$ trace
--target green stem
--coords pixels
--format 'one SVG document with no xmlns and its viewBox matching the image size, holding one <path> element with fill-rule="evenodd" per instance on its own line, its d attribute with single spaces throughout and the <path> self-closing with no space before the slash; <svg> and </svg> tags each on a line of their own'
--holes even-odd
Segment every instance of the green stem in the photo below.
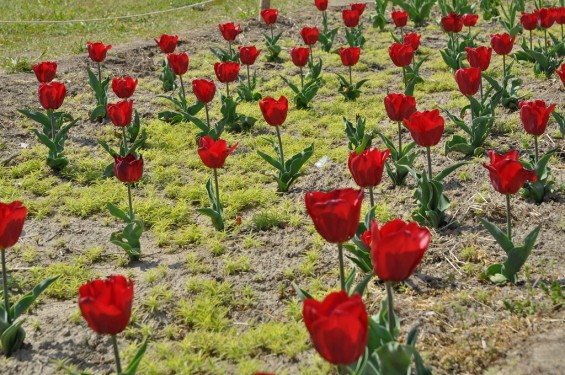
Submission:
<svg viewBox="0 0 565 375">
<path fill-rule="evenodd" d="M 273 24 L 271 24 L 270 27 L 271 36 L 271 40 L 274 41 L 274 35 Z"/>
<path fill-rule="evenodd" d="M 220 198 L 219 189 L 218 177 L 217 168 L 215 168 L 213 169 L 214 173 L 215 186 L 217 206 L 219 207 Z"/>
<path fill-rule="evenodd" d="M 232 56 L 232 48 L 231 41 L 228 41 L 228 47 L 230 56 L 230 60 Z"/>
<path fill-rule="evenodd" d="M 475 114 L 473 110 L 473 106 L 471 101 L 471 97 L 469 94 L 468 98 L 470 102 L 470 104 L 471 104 L 469 108 L 471 113 L 471 117 L 472 121 L 471 122 L 471 126 L 473 125 L 474 119 Z"/>
<path fill-rule="evenodd" d="M 208 129 L 210 129 L 210 121 L 209 112 L 208 103 L 206 103 L 205 106 L 206 119 L 207 121 Z"/>
<path fill-rule="evenodd" d="M 351 88 L 352 86 L 352 66 L 349 66 L 349 81 Z"/>
<path fill-rule="evenodd" d="M 390 282 L 385 282 L 385 284 L 387 295 L 387 310 L 389 331 L 392 337 L 394 337 L 395 320 L 394 317 L 394 306 L 393 298 L 392 283 Z"/>
<path fill-rule="evenodd" d="M 481 104 L 483 104 L 483 84 L 482 73 L 481 71 L 480 84 L 480 90 Z"/>
<path fill-rule="evenodd" d="M 407 87 L 406 76 L 406 70 L 404 66 L 402 67 L 403 81 L 405 89 L 405 91 Z"/>
<path fill-rule="evenodd" d="M 226 94 L 228 98 L 230 96 L 229 89 L 229 82 L 226 82 Z"/>
<path fill-rule="evenodd" d="M 128 193 L 129 214 L 131 221 L 135 220 L 134 219 L 134 216 L 132 200 L 131 185 L 131 183 L 127 183 Z"/>
<path fill-rule="evenodd" d="M 250 66 L 248 65 L 246 65 L 247 71 L 247 75 L 248 87 L 251 92 L 251 88 L 250 73 Z"/>
<path fill-rule="evenodd" d="M 328 29 L 327 28 L 328 25 L 327 12 L 325 11 L 322 12 L 323 19 L 323 23 L 324 33 L 327 33 Z"/>
<path fill-rule="evenodd" d="M 2 271 L 3 281 L 3 288 L 4 302 L 7 320 L 8 325 L 11 325 L 11 320 L 10 307 L 8 289 L 8 285 L 6 265 L 5 254 L 5 249 L 1 249 L 3 250 L 0 250 L 1 254 Z"/>
<path fill-rule="evenodd" d="M 128 150 L 127 144 L 126 127 L 124 127 L 126 126 L 122 127 L 122 139 L 124 156 L 126 156 L 126 154 Z"/>
<path fill-rule="evenodd" d="M 547 52 L 548 45 L 547 40 L 547 28 L 544 28 L 544 50 L 545 48 Z"/>
<path fill-rule="evenodd" d="M 346 375 L 346 371 L 344 367 L 345 366 L 339 365 L 337 365 L 338 374 L 341 375 Z"/>
<path fill-rule="evenodd" d="M 429 180 L 433 179 L 432 178 L 432 166 L 431 157 L 430 146 L 426 147 L 427 152 L 427 156 Z"/>
<path fill-rule="evenodd" d="M 98 79 L 101 86 L 102 81 L 101 80 L 101 65 L 98 61 L 97 65 L 98 71 Z"/>
<path fill-rule="evenodd" d="M 506 55 L 503 55 L 503 90 L 507 89 L 506 88 Z"/>
<path fill-rule="evenodd" d="M 304 80 L 303 69 L 304 68 L 300 67 L 300 72 L 301 84 L 302 94 L 304 91 Z"/>
<path fill-rule="evenodd" d="M 117 340 L 115 335 L 111 335 L 114 353 L 115 358 L 116 366 L 117 373 L 118 375 L 122 373 L 121 363 L 119 353 L 118 347 Z"/>
<path fill-rule="evenodd" d="M 538 136 L 536 134 L 534 137 L 535 155 L 535 159 L 536 167 L 539 160 L 538 140 Z"/>
<path fill-rule="evenodd" d="M 530 41 L 530 49 L 533 49 L 533 39 L 532 30 L 530 30 L 529 33 L 530 39 L 529 37 Z"/>
<path fill-rule="evenodd" d="M 344 268 L 343 253 L 343 245 L 340 243 L 338 243 L 339 266 L 340 276 L 340 282 L 341 290 L 346 291 L 345 276 Z"/>
<path fill-rule="evenodd" d="M 282 141 L 279 128 L 277 125 L 276 127 L 275 127 L 279 144 L 280 157 L 281 161 L 282 168 L 284 169 L 284 163 L 285 165 L 284 157 Z"/>
<path fill-rule="evenodd" d="M 55 144 L 56 130 L 55 125 L 54 110 L 50 109 L 48 111 L 48 115 L 50 120 L 51 128 L 51 134 L 53 143 Z"/>
<path fill-rule="evenodd" d="M 186 98 L 185 88 L 184 85 L 182 77 L 182 75 L 179 75 L 179 77 L 181 85 L 182 95 L 183 99 Z"/>
<path fill-rule="evenodd" d="M 370 202 L 371 208 L 375 206 L 374 199 L 374 191 L 373 193 L 374 187 L 370 186 L 369 189 L 370 198 Z"/>
<path fill-rule="evenodd" d="M 402 130 L 401 121 L 398 121 L 398 127 L 399 145 L 398 154 L 401 154 L 402 152 L 402 147 L 401 130 Z"/>
<path fill-rule="evenodd" d="M 510 199 L 510 194 L 506 194 L 506 202 L 507 226 L 507 233 L 508 239 L 512 240 L 511 239 L 511 218 Z"/>
<path fill-rule="evenodd" d="M 313 51 L 312 45 L 309 45 L 310 53 L 310 62 L 313 67 L 314 62 Z"/>
</svg>

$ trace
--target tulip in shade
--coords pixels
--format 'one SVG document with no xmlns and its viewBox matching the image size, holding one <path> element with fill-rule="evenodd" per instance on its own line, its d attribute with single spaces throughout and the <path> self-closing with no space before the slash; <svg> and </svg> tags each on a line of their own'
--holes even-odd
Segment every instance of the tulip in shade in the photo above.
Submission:
<svg viewBox="0 0 565 375">
<path fill-rule="evenodd" d="M 348 27 L 352 28 L 353 27 L 357 27 L 359 23 L 360 15 L 358 11 L 353 9 L 344 9 L 342 12 L 342 16 L 345 26 Z"/>
<path fill-rule="evenodd" d="M 36 76 L 37 80 L 41 83 L 47 83 L 51 82 L 54 78 L 56 74 L 57 66 L 57 62 L 44 61 L 46 62 L 40 62 L 39 64 L 31 66 Z"/>
<path fill-rule="evenodd" d="M 199 102 L 206 104 L 210 103 L 213 99 L 215 95 L 216 87 L 215 82 L 203 79 L 194 79 L 192 83 L 193 92 Z"/>
<path fill-rule="evenodd" d="M 362 50 L 358 47 L 349 47 L 347 48 L 340 48 L 339 50 L 339 54 L 343 65 L 351 67 L 357 64 L 359 60 L 361 51 Z"/>
<path fill-rule="evenodd" d="M 415 33 L 409 33 L 403 36 L 403 43 L 410 46 L 414 51 L 418 50 L 418 49 L 420 45 L 420 40 L 421 36 L 419 34 Z"/>
<path fill-rule="evenodd" d="M 457 70 L 455 74 L 455 79 L 462 94 L 468 96 L 475 95 L 478 91 L 480 86 L 481 74 L 481 70 L 478 68 L 471 67 L 469 68 L 462 68 Z"/>
<path fill-rule="evenodd" d="M 91 43 L 93 42 L 87 42 L 87 48 L 89 56 L 91 60 L 98 63 L 102 62 L 106 59 L 107 51 L 111 49 L 113 47 L 110 45 L 105 46 L 103 43 L 99 42 Z"/>
<path fill-rule="evenodd" d="M 328 0 L 314 0 L 314 3 L 318 10 L 321 11 L 326 11 L 328 6 Z"/>
<path fill-rule="evenodd" d="M 112 79 L 112 89 L 116 96 L 122 99 L 126 99 L 131 97 L 134 93 L 138 83 L 138 80 L 133 78 L 129 76 L 124 76 L 122 77 L 117 77 Z"/>
<path fill-rule="evenodd" d="M 172 35 L 162 34 L 159 40 L 155 39 L 154 39 L 157 44 L 160 48 L 162 52 L 162 53 L 169 54 L 174 52 L 177 46 L 178 39 L 179 39 L 178 35 Z"/>
<path fill-rule="evenodd" d="M 389 148 L 381 152 L 381 151 L 376 148 L 372 149 L 366 149 L 359 154 L 355 151 L 352 151 L 349 156 L 348 162 L 348 166 L 353 178 L 358 186 L 369 188 L 371 208 L 374 206 L 373 187 L 374 187 L 380 184 L 386 160 L 390 154 Z"/>
<path fill-rule="evenodd" d="M 198 153 L 203 163 L 209 168 L 223 168 L 226 158 L 234 151 L 238 144 L 235 144 L 229 148 L 226 141 L 222 139 L 218 139 L 216 142 L 211 136 L 203 136 L 199 141 Z"/>
<path fill-rule="evenodd" d="M 310 49 L 306 47 L 293 47 L 290 52 L 291 57 L 293 62 L 295 66 L 300 67 L 304 67 L 308 62 L 310 51 Z"/>
<path fill-rule="evenodd" d="M 443 133 L 445 120 L 439 113 L 439 109 L 435 109 L 431 111 L 415 112 L 409 118 L 403 120 L 405 125 L 409 130 L 414 141 L 419 145 L 423 147 L 430 147 L 438 144 Z"/>
<path fill-rule="evenodd" d="M 286 97 L 282 96 L 277 100 L 271 97 L 267 97 L 260 101 L 259 100 L 259 105 L 264 118 L 267 123 L 272 126 L 278 126 L 282 125 L 285 121 L 287 116 L 288 110 L 288 101 Z"/>
<path fill-rule="evenodd" d="M 226 41 L 230 42 L 234 41 L 237 36 L 240 32 L 241 30 L 239 25 L 236 25 L 232 22 L 227 22 L 229 23 L 219 24 L 218 26 L 221 33 L 223 37 Z"/>
<path fill-rule="evenodd" d="M 366 7 L 366 4 L 364 3 L 353 3 L 349 5 L 352 10 L 356 10 L 359 14 L 360 17 L 363 13 Z"/>
<path fill-rule="evenodd" d="M 38 90 L 38 95 L 39 101 L 42 107 L 47 110 L 55 110 L 61 107 L 62 104 L 66 95 L 66 88 L 63 83 L 55 82 L 48 83 L 40 83 Z"/>
<path fill-rule="evenodd" d="M 464 26 L 467 27 L 471 27 L 475 26 L 478 20 L 479 16 L 476 14 L 466 14 L 462 16 L 462 21 Z"/>
<path fill-rule="evenodd" d="M 408 13 L 405 11 L 392 11 L 391 13 L 392 19 L 396 27 L 400 27 L 401 28 L 407 25 L 408 17 Z"/>
<path fill-rule="evenodd" d="M 364 353 L 368 338 L 368 315 L 359 293 L 349 297 L 345 291 L 330 293 L 324 300 L 320 302 L 310 298 L 305 299 L 302 312 L 305 325 L 309 332 L 314 346 L 320 355 L 329 362 L 335 365 L 348 365 L 358 360 Z"/>
<path fill-rule="evenodd" d="M 120 127 L 125 127 L 129 125 L 132 121 L 133 113 L 133 100 L 123 100 L 113 104 L 107 104 L 107 113 L 110 119 L 115 126 Z"/>
<path fill-rule="evenodd" d="M 169 65 L 175 74 L 180 76 L 186 73 L 188 69 L 189 61 L 189 55 L 185 52 L 176 54 L 174 53 L 167 55 L 167 58 Z"/>
<path fill-rule="evenodd" d="M 528 170 L 523 167 L 519 160 L 517 151 L 513 150 L 501 155 L 492 150 L 488 152 L 490 159 L 490 165 L 483 163 L 483 165 L 489 172 L 489 176 L 494 189 L 500 193 L 508 195 L 517 193 L 527 181 L 537 181 L 536 171 Z"/>
<path fill-rule="evenodd" d="M 239 53 L 241 64 L 246 65 L 253 65 L 255 62 L 260 53 L 260 49 L 259 51 L 255 46 L 240 46 L 239 49 Z"/>
<path fill-rule="evenodd" d="M 278 15 L 278 10 L 276 9 L 263 9 L 260 13 L 263 19 L 267 25 L 271 25 L 276 23 Z"/>
<path fill-rule="evenodd" d="M 398 67 L 404 68 L 409 65 L 410 65 L 414 56 L 414 51 L 411 46 L 394 42 L 389 48 L 389 55 L 393 63 Z"/>
<path fill-rule="evenodd" d="M 565 65 L 564 63 L 561 67 L 561 70 L 557 69 L 555 71 L 559 76 L 564 86 L 565 84 Z"/>
<path fill-rule="evenodd" d="M 319 30 L 315 27 L 305 27 L 301 30 L 300 34 L 305 44 L 310 46 L 315 44 L 318 40 L 319 36 Z"/>
<path fill-rule="evenodd" d="M 467 59 L 471 67 L 478 68 L 482 71 L 486 71 L 490 64 L 492 53 L 492 48 L 481 46 L 476 48 L 467 47 L 465 48 L 466 52 Z"/>
<path fill-rule="evenodd" d="M 445 32 L 450 32 L 457 33 L 461 32 L 461 31 L 463 27 L 463 20 L 461 16 L 453 12 L 448 14 L 448 15 L 441 18 L 441 25 Z"/>
<path fill-rule="evenodd" d="M 22 202 L 16 201 L 8 204 L 0 202 L 0 252 L 15 245 L 20 238 L 27 213 L 27 209 L 23 206 Z"/>
<path fill-rule="evenodd" d="M 143 168 L 144 162 L 142 156 L 140 155 L 138 160 L 133 154 L 129 153 L 126 157 L 122 157 L 118 155 L 114 156 L 114 171 L 115 175 L 119 181 L 126 183 L 131 183 L 138 182 L 142 178 L 143 172 Z"/>
<path fill-rule="evenodd" d="M 512 50 L 515 41 L 515 37 L 511 37 L 507 32 L 502 34 L 497 34 L 491 35 L 491 45 L 494 51 L 499 55 L 505 55 L 509 54 Z"/>
<path fill-rule="evenodd" d="M 542 135 L 545 131 L 546 127 L 548 123 L 549 117 L 557 104 L 553 104 L 547 107 L 545 102 L 541 100 L 535 100 L 537 101 L 525 102 L 520 102 L 520 115 L 521 121 L 526 132 L 533 135 L 538 136 Z"/>
</svg>

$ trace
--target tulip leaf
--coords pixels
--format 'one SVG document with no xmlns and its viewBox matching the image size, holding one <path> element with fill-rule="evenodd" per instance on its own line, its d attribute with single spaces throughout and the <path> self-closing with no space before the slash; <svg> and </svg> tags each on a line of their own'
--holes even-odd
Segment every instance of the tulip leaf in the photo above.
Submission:
<svg viewBox="0 0 565 375">
<path fill-rule="evenodd" d="M 524 245 L 519 247 L 513 247 L 508 253 L 508 258 L 503 264 L 501 273 L 509 280 L 515 283 L 516 281 L 516 275 L 527 260 L 534 246 L 540 230 L 542 226 L 538 225 L 533 231 L 528 234 L 524 240 Z"/>
<path fill-rule="evenodd" d="M 434 179 L 433 180 L 440 182 L 441 181 L 450 174 L 454 171 L 462 166 L 468 164 L 465 162 L 460 162 L 455 164 L 454 164 L 445 169 L 432 178 Z"/>
<path fill-rule="evenodd" d="M 142 344 L 129 364 L 127 368 L 118 375 L 135 375 L 135 374 L 140 363 L 145 353 L 147 348 L 148 340 L 149 339 L 145 338 Z"/>
<path fill-rule="evenodd" d="M 139 220 L 134 220 L 127 224 L 123 231 L 120 231 L 112 233 L 110 238 L 110 242 L 120 247 L 127 253 L 131 260 L 138 260 L 141 254 L 141 246 L 139 240 L 141 236 L 144 229 L 143 222 Z"/>
<path fill-rule="evenodd" d="M 15 321 L 9 326 L 4 330 L 0 336 L 0 342 L 2 346 L 4 354 L 9 358 L 15 350 L 19 349 L 25 340 L 26 334 L 22 327 L 21 327 L 25 320 L 21 319 Z"/>
<path fill-rule="evenodd" d="M 347 276 L 345 282 L 345 290 L 349 293 L 347 294 L 351 295 L 353 294 L 352 287 L 353 282 L 356 276 L 356 269 L 354 266 L 351 271 Z"/>
<path fill-rule="evenodd" d="M 39 284 L 35 286 L 33 290 L 20 298 L 10 309 L 10 314 L 13 320 L 15 320 L 31 306 L 43 291 L 47 288 L 61 276 L 56 274 L 56 276 L 43 280 Z"/>
<path fill-rule="evenodd" d="M 406 345 L 408 345 L 414 347 L 416 343 L 417 338 L 419 331 L 419 325 L 415 325 L 415 326 L 411 328 L 411 329 L 408 333 L 406 339 Z"/>
<path fill-rule="evenodd" d="M 108 202 L 107 207 L 111 215 L 115 217 L 120 219 L 125 222 L 128 223 L 132 220 L 127 213 L 121 210 L 113 204 Z"/>
<path fill-rule="evenodd" d="M 18 113 L 19 112 L 27 117 L 32 120 L 41 124 L 45 128 L 50 129 L 51 127 L 51 121 L 47 115 L 41 112 L 37 111 L 33 111 L 25 109 L 18 109 Z"/>
<path fill-rule="evenodd" d="M 507 254 L 514 248 L 514 244 L 512 242 L 508 237 L 507 234 L 502 231 L 495 225 L 485 219 L 481 218 L 479 219 L 487 231 L 492 235 L 502 248 Z"/>
<path fill-rule="evenodd" d="M 283 169 L 282 166 L 279 161 L 273 158 L 267 154 L 259 150 L 258 149 L 258 154 L 266 161 L 278 170 L 282 170 Z"/>
<path fill-rule="evenodd" d="M 561 134 L 565 136 L 565 117 L 561 114 L 554 110 L 552 113 L 552 114 L 554 118 L 557 122 L 559 126 Z"/>
<path fill-rule="evenodd" d="M 309 293 L 302 289 L 294 282 L 291 283 L 293 284 L 291 284 L 300 300 L 303 301 L 306 299 L 314 299 L 314 297 L 309 294 Z"/>
<path fill-rule="evenodd" d="M 119 156 L 119 154 L 114 150 L 103 140 L 98 140 L 98 144 L 102 146 L 104 150 L 106 150 L 112 157 Z"/>
<path fill-rule="evenodd" d="M 369 319 L 369 327 L 367 347 L 368 347 L 370 353 L 372 353 L 380 347 L 394 340 L 390 334 L 386 326 L 379 322 L 380 317 L 376 316 L 371 316 Z"/>
<path fill-rule="evenodd" d="M 406 346 L 393 341 L 394 342 L 389 342 L 377 349 L 376 352 L 380 369 L 383 374 L 392 375 L 406 375 L 409 371 L 411 364 L 411 359 L 413 350 L 410 346 Z"/>
<path fill-rule="evenodd" d="M 373 277 L 374 275 L 371 269 L 371 273 L 370 273 L 364 277 L 361 281 L 355 288 L 351 294 L 352 295 L 356 293 L 358 293 L 362 297 L 369 283 Z"/>
</svg>

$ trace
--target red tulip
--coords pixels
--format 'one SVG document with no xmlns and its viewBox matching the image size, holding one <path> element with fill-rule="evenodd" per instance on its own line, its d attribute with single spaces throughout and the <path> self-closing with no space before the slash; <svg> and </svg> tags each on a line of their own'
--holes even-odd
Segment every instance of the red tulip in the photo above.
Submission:
<svg viewBox="0 0 565 375">
<path fill-rule="evenodd" d="M 115 335 L 123 331 L 127 326 L 130 320 L 133 296 L 134 293 L 133 282 L 120 275 L 114 275 L 105 280 L 98 279 L 83 285 L 79 289 L 79 298 L 78 303 L 82 314 L 90 327 L 97 333 Z"/>
<path fill-rule="evenodd" d="M 346 48 L 340 48 L 339 50 L 339 54 L 343 65 L 346 66 L 353 66 L 357 64 L 359 60 L 361 51 L 362 50 L 358 47 L 350 47 Z"/>
<path fill-rule="evenodd" d="M 263 19 L 267 25 L 275 24 L 277 20 L 278 14 L 278 10 L 276 9 L 263 9 L 260 13 Z"/>
<path fill-rule="evenodd" d="M 549 28 L 554 24 L 555 20 L 554 16 L 554 12 L 552 8 L 541 8 L 535 10 L 535 14 L 537 15 L 540 27 L 545 29 Z"/>
<path fill-rule="evenodd" d="M 303 39 L 304 43 L 307 45 L 314 45 L 318 41 L 319 35 L 319 30 L 315 27 L 309 28 L 311 27 L 305 27 L 301 30 L 300 34 Z"/>
<path fill-rule="evenodd" d="M 47 83 L 51 82 L 54 78 L 56 74 L 57 66 L 57 62 L 44 61 L 46 62 L 40 62 L 39 64 L 31 66 L 36 76 L 37 80 L 41 83 Z"/>
<path fill-rule="evenodd" d="M 529 102 L 520 102 L 520 116 L 522 124 L 526 132 L 533 135 L 538 136 L 542 135 L 544 133 L 548 123 L 549 117 L 557 104 L 553 104 L 546 108 L 546 102 L 540 100 Z"/>
<path fill-rule="evenodd" d="M 565 85 L 565 65 L 564 63 L 561 67 L 561 70 L 556 69 L 555 71 L 559 76 L 563 84 Z"/>
<path fill-rule="evenodd" d="M 182 75 L 186 73 L 188 69 L 189 61 L 189 55 L 185 52 L 176 54 L 172 53 L 166 56 L 170 67 L 176 75 Z"/>
<path fill-rule="evenodd" d="M 209 80 L 201 79 L 194 79 L 192 83 L 193 92 L 199 102 L 206 104 L 212 101 L 214 97 L 216 90 L 216 86 L 214 82 Z"/>
<path fill-rule="evenodd" d="M 396 219 L 385 224 L 380 229 L 377 222 L 373 221 L 371 225 L 371 256 L 375 274 L 382 280 L 386 282 L 400 282 L 409 278 L 412 274 L 422 259 L 424 254 L 427 249 L 431 239 L 431 235 L 428 229 L 413 222 L 405 222 L 400 219 Z"/>
<path fill-rule="evenodd" d="M 368 230 L 367 230 L 359 237 L 360 239 L 367 248 L 367 249 L 371 249 L 371 245 L 372 241 L 371 233 L 370 229 Z"/>
<path fill-rule="evenodd" d="M 49 109 L 54 110 L 60 108 L 63 102 L 66 95 L 66 88 L 64 83 L 54 82 L 48 83 L 40 83 L 38 90 L 38 95 L 41 106 L 45 109 Z"/>
<path fill-rule="evenodd" d="M 410 45 L 401 44 L 394 42 L 389 48 L 389 55 L 393 63 L 398 67 L 404 67 L 410 65 L 412 61 L 414 55 L 414 51 Z"/>
<path fill-rule="evenodd" d="M 381 181 L 383 172 L 385 165 L 385 161 L 391 152 L 388 148 L 382 152 L 376 148 L 372 149 L 367 149 L 358 155 L 356 151 L 352 151 L 349 156 L 348 162 L 348 166 L 353 178 L 358 186 L 363 187 L 373 187 L 379 185 Z"/>
<path fill-rule="evenodd" d="M 0 202 L 0 249 L 2 251 L 15 245 L 20 238 L 27 213 L 27 209 L 22 204 L 22 202 L 16 201 L 9 204 Z"/>
<path fill-rule="evenodd" d="M 293 62 L 297 67 L 301 67 L 305 66 L 308 62 L 310 51 L 310 49 L 306 47 L 293 47 L 290 52 L 291 57 Z"/>
<path fill-rule="evenodd" d="M 413 50 L 414 51 L 418 50 L 418 49 L 420 45 L 420 40 L 421 36 L 419 34 L 415 33 L 408 33 L 404 35 L 403 42 L 406 45 L 410 45 Z"/>
<path fill-rule="evenodd" d="M 462 68 L 457 70 L 455 74 L 455 79 L 457 83 L 462 94 L 471 96 L 477 93 L 479 89 L 480 85 L 481 75 L 481 69 L 472 67 L 468 68 Z"/>
<path fill-rule="evenodd" d="M 107 104 L 107 113 L 110 119 L 115 126 L 119 127 L 123 127 L 127 126 L 132 122 L 133 112 L 133 100 L 123 100 L 113 104 Z"/>
<path fill-rule="evenodd" d="M 529 13 L 521 12 L 520 22 L 524 30 L 535 30 L 537 26 L 537 23 L 538 19 L 537 14 L 533 13 L 527 14 Z"/>
<path fill-rule="evenodd" d="M 235 40 L 235 39 L 240 32 L 241 30 L 239 25 L 235 25 L 232 21 L 227 23 L 221 24 L 218 25 L 221 33 L 225 40 L 230 42 Z"/>
<path fill-rule="evenodd" d="M 253 65 L 255 62 L 260 53 L 260 49 L 259 51 L 255 46 L 240 46 L 239 48 L 239 52 L 240 60 L 242 65 Z"/>
<path fill-rule="evenodd" d="M 91 43 L 93 42 L 87 42 L 87 48 L 89 56 L 94 62 L 98 62 L 99 63 L 105 60 L 106 59 L 107 51 L 111 49 L 113 47 L 110 45 L 105 46 L 103 43 L 99 42 Z"/>
<path fill-rule="evenodd" d="M 235 144 L 229 148 L 226 141 L 222 139 L 218 139 L 216 142 L 211 136 L 203 136 L 199 141 L 198 153 L 202 161 L 207 167 L 212 168 L 223 168 L 226 158 L 234 151 L 238 144 Z"/>
<path fill-rule="evenodd" d="M 345 291 L 331 292 L 322 302 L 310 298 L 304 299 L 303 310 L 303 316 L 304 322 L 310 334 L 314 347 L 323 358 L 334 365 L 347 365 L 355 362 L 364 354 L 368 338 L 368 315 L 359 293 L 349 297 Z"/>
<path fill-rule="evenodd" d="M 408 118 L 416 111 L 416 102 L 414 96 L 406 96 L 402 94 L 391 93 L 384 98 L 384 103 L 387 114 L 391 121 L 398 122 Z"/>
<path fill-rule="evenodd" d="M 463 21 L 461 16 L 453 12 L 448 14 L 448 15 L 441 18 L 441 24 L 445 32 L 451 32 L 458 33 L 462 30 L 463 26 Z"/>
<path fill-rule="evenodd" d="M 419 145 L 423 147 L 430 147 L 439 143 L 444 130 L 444 118 L 439 114 L 439 110 L 437 109 L 430 111 L 416 112 L 411 115 L 409 119 L 403 119 L 405 125 L 409 130 L 414 141 Z"/>
<path fill-rule="evenodd" d="M 315 5 L 319 11 L 323 11 L 327 10 L 328 4 L 328 0 L 314 0 Z"/>
<path fill-rule="evenodd" d="M 157 44 L 160 48 L 162 52 L 163 53 L 167 54 L 172 53 L 174 52 L 177 46 L 178 39 L 179 39 L 178 35 L 172 35 L 162 34 L 159 40 L 155 39 L 154 39 Z"/>
<path fill-rule="evenodd" d="M 285 121 L 287 116 L 288 110 L 288 99 L 284 96 L 280 96 L 278 101 L 271 97 L 267 97 L 259 101 L 259 105 L 264 118 L 267 123 L 272 126 L 278 126 L 282 125 Z"/>
<path fill-rule="evenodd" d="M 137 160 L 134 155 L 130 153 L 126 157 L 122 157 L 118 155 L 114 156 L 114 172 L 117 179 L 122 182 L 127 183 L 133 183 L 138 181 L 142 178 L 144 161 L 141 154 Z"/>
<path fill-rule="evenodd" d="M 218 62 L 214 64 L 214 70 L 217 77 L 219 81 L 223 83 L 227 83 L 232 82 L 236 80 L 239 74 L 240 66 L 237 62 Z"/>
<path fill-rule="evenodd" d="M 359 23 L 360 15 L 358 11 L 351 9 L 344 9 L 342 12 L 342 16 L 345 26 L 350 27 L 357 27 Z"/>
<path fill-rule="evenodd" d="M 555 22 L 560 25 L 564 25 L 565 23 L 565 7 L 558 7 L 560 8 L 556 8 L 555 15 Z"/>
<path fill-rule="evenodd" d="M 502 194 L 514 194 L 522 188 L 526 181 L 531 181 L 533 182 L 537 180 L 536 171 L 524 169 L 518 158 L 518 151 L 512 150 L 505 154 L 499 155 L 494 150 L 489 151 L 490 165 L 483 163 L 483 166 L 488 169 L 491 182 L 495 190 Z"/>
<path fill-rule="evenodd" d="M 466 14 L 462 16 L 462 21 L 464 26 L 467 27 L 471 27 L 475 26 L 478 20 L 479 16 L 476 14 Z"/>
<path fill-rule="evenodd" d="M 507 32 L 502 34 L 497 34 L 491 35 L 491 45 L 494 51 L 499 55 L 505 55 L 509 54 L 512 50 L 514 43 L 516 37 L 509 38 L 511 37 Z"/>
<path fill-rule="evenodd" d="M 465 48 L 468 61 L 471 67 L 478 68 L 482 71 L 486 71 L 490 64 L 492 53 L 492 49 L 484 46 L 479 46 L 481 47 L 473 48 L 467 47 Z"/>
<path fill-rule="evenodd" d="M 305 194 L 305 200 L 307 212 L 313 221 L 315 227 L 319 234 L 327 241 L 331 243 L 343 243 L 349 240 L 355 235 L 359 221 L 361 210 L 362 201 L 364 194 L 363 189 L 357 190 L 349 189 L 339 189 L 327 192 L 309 192 Z"/>
<path fill-rule="evenodd" d="M 138 80 L 133 78 L 129 76 L 124 76 L 122 77 L 116 77 L 112 79 L 112 89 L 116 96 L 122 99 L 126 99 L 131 97 L 134 93 L 138 83 Z"/>
<path fill-rule="evenodd" d="M 349 5 L 352 10 L 356 10 L 359 14 L 360 17 L 363 13 L 366 7 L 366 4 L 364 3 L 353 3 Z"/>
<path fill-rule="evenodd" d="M 391 14 L 394 23 L 396 27 L 403 27 L 407 25 L 408 17 L 408 13 L 405 11 L 392 11 Z"/>
</svg>

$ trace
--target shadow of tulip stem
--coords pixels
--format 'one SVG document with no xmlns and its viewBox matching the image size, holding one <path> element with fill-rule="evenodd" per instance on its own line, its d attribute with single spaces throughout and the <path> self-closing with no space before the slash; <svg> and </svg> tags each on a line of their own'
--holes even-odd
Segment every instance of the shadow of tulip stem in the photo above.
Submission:
<svg viewBox="0 0 565 375">
<path fill-rule="evenodd" d="M 394 307 L 392 286 L 392 282 L 385 282 L 385 284 L 387 295 L 387 310 L 389 331 L 392 337 L 394 337 L 394 329 L 395 325 L 394 316 Z"/>
<path fill-rule="evenodd" d="M 338 248 L 339 264 L 340 278 L 340 282 L 341 290 L 346 291 L 345 278 L 344 266 L 343 255 L 343 247 L 342 243 L 338 243 Z"/>
<path fill-rule="evenodd" d="M 115 359 L 117 372 L 118 375 L 122 373 L 121 363 L 119 353 L 116 336 L 115 335 L 111 335 Z"/>
<path fill-rule="evenodd" d="M 7 320 L 8 326 L 10 326 L 12 322 L 11 321 L 10 309 L 9 300 L 8 287 L 7 276 L 6 263 L 5 254 L 5 250 L 0 250 L 1 254 L 2 271 L 3 281 L 3 292 L 5 308 L 5 313 Z"/>
<path fill-rule="evenodd" d="M 507 235 L 509 240 L 511 240 L 511 217 L 510 198 L 510 194 L 506 194 L 506 205 L 507 213 L 506 211 L 507 217 Z"/>
</svg>

